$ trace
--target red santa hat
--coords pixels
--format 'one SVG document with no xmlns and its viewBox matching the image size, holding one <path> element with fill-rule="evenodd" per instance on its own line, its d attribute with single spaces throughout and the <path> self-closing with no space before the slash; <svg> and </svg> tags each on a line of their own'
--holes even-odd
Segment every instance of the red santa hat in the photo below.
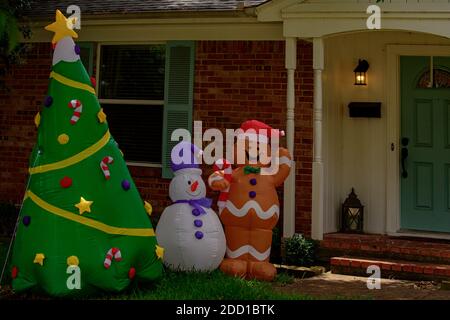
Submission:
<svg viewBox="0 0 450 320">
<path fill-rule="evenodd" d="M 276 137 L 284 136 L 285 132 L 282 130 L 275 129 L 264 123 L 257 120 L 249 120 L 242 123 L 240 129 L 243 131 L 238 135 L 238 139 L 243 139 L 247 138 L 251 141 L 256 141 L 264 143 L 269 143 L 271 138 Z"/>
</svg>

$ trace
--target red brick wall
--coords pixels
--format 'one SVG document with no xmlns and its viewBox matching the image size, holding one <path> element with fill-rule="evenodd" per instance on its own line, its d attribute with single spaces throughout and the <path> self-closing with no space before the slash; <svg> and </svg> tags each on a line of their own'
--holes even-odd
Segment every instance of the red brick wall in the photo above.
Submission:
<svg viewBox="0 0 450 320">
<path fill-rule="evenodd" d="M 203 120 L 203 128 L 238 128 L 243 121 L 249 119 L 258 119 L 276 128 L 285 129 L 286 83 L 286 72 L 284 68 L 284 42 L 262 41 L 206 41 L 197 43 L 194 106 L 194 120 Z M 47 90 L 48 76 L 51 64 L 51 51 L 50 44 L 33 44 L 32 50 L 26 57 L 26 64 L 15 67 L 7 77 L 6 82 L 10 92 L 0 91 L 0 201 L 13 201 L 17 204 L 21 201 L 25 187 L 29 154 L 34 143 L 36 131 L 33 122 L 33 117 L 39 109 Z M 295 159 L 297 163 L 296 182 L 296 231 L 311 235 L 312 154 L 312 101 L 313 93 L 312 48 L 309 43 L 300 42 L 298 48 L 298 70 L 296 74 L 296 114 Z M 161 179 L 161 168 L 130 167 L 130 171 L 143 198 L 151 200 L 154 207 L 155 214 L 159 214 L 170 202 L 168 195 L 168 180 Z"/>
<path fill-rule="evenodd" d="M 203 129 L 212 127 L 221 129 L 228 128 L 238 129 L 243 121 L 250 119 L 255 119 L 265 122 L 273 127 L 285 130 L 286 116 L 286 96 L 287 78 L 284 59 L 285 42 L 281 41 L 203 41 L 197 43 L 195 92 L 194 99 L 194 119 L 203 121 Z M 312 164 L 312 110 L 313 90 L 312 45 L 306 42 L 300 42 L 298 46 L 298 70 L 296 74 L 296 111 L 295 121 L 296 129 L 294 158 L 297 163 L 296 182 L 296 231 L 310 235 L 311 229 Z M 285 138 L 280 143 L 285 144 Z"/>
<path fill-rule="evenodd" d="M 26 181 L 27 179 L 28 159 L 36 137 L 36 130 L 33 119 L 35 115 L 39 110 L 46 93 L 52 58 L 51 46 L 48 42 L 43 44 L 33 44 L 25 58 L 25 64 L 13 67 L 6 77 L 7 90 L 0 90 L 0 202 L 11 201 L 15 203 L 20 203 L 24 195 Z"/>
</svg>

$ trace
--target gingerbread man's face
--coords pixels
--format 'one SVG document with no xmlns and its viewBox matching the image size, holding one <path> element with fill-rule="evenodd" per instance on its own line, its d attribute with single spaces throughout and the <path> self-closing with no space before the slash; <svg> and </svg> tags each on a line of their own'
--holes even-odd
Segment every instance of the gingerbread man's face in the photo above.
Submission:
<svg viewBox="0 0 450 320">
<path fill-rule="evenodd" d="M 267 143 L 261 142 L 252 141 L 248 139 L 239 139 L 234 145 L 234 162 L 236 166 L 240 167 L 249 165 L 257 167 L 265 167 L 270 165 L 271 155 L 271 145 Z"/>
</svg>

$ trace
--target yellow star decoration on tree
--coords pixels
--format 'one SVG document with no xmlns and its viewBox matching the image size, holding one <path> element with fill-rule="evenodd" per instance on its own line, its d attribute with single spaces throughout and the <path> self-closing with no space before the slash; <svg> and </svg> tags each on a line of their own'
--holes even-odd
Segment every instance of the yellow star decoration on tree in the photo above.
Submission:
<svg viewBox="0 0 450 320">
<path fill-rule="evenodd" d="M 40 115 L 39 111 L 35 116 L 34 121 L 35 124 L 37 128 L 39 127 L 41 118 Z"/>
<path fill-rule="evenodd" d="M 156 245 L 155 252 L 157 256 L 159 259 L 163 259 L 164 253 L 164 248 L 160 247 L 161 246 Z"/>
<path fill-rule="evenodd" d="M 97 115 L 98 119 L 100 123 L 104 123 L 106 120 L 106 115 L 103 111 L 103 108 L 101 108 Z"/>
<path fill-rule="evenodd" d="M 81 197 L 79 203 L 74 206 L 79 209 L 79 213 L 80 215 L 84 213 L 85 212 L 91 212 L 90 206 L 92 205 L 93 201 L 88 201 Z"/>
<path fill-rule="evenodd" d="M 151 216 L 152 212 L 153 208 L 152 210 L 152 206 L 149 202 L 145 201 L 144 202 L 144 207 L 148 215 Z"/>
<path fill-rule="evenodd" d="M 38 264 L 40 264 L 42 267 L 44 262 L 45 256 L 43 253 L 37 253 L 35 256 L 35 258 L 33 262 L 33 263 Z"/>
<path fill-rule="evenodd" d="M 78 38 L 78 37 L 77 33 L 73 30 L 73 25 L 75 21 L 75 19 L 68 19 L 62 14 L 60 10 L 56 10 L 56 18 L 55 16 L 56 21 L 53 23 L 45 27 L 45 30 L 50 31 L 55 33 L 52 40 L 53 45 L 63 38 L 67 36 L 69 36 L 73 38 Z"/>
</svg>

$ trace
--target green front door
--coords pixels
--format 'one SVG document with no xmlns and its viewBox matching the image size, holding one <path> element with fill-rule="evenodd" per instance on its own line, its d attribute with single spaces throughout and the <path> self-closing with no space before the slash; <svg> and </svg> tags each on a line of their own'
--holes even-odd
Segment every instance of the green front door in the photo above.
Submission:
<svg viewBox="0 0 450 320">
<path fill-rule="evenodd" d="M 443 232 L 450 232 L 450 72 L 450 57 L 433 57 L 434 85 L 430 86 L 430 57 L 416 57 L 406 56 L 401 58 L 401 157 L 403 161 L 400 165 L 401 178 L 401 229 Z"/>
</svg>

